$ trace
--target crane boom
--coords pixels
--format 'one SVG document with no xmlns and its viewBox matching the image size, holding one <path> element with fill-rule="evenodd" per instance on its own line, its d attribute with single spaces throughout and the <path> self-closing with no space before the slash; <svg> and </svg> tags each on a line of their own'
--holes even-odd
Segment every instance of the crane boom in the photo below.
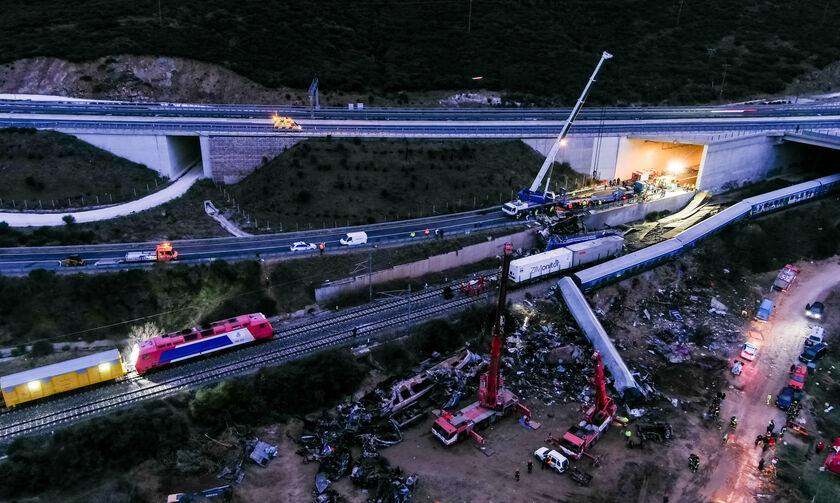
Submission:
<svg viewBox="0 0 840 503">
<path fill-rule="evenodd" d="M 530 187 L 529 192 L 537 191 L 549 169 L 552 164 L 562 142 L 579 112 L 602 65 L 604 61 L 614 56 L 608 52 L 604 51 L 592 75 L 562 128 L 558 137 L 548 154 L 537 176 Z"/>
<path fill-rule="evenodd" d="M 504 312 L 506 301 L 506 285 L 512 258 L 512 245 L 505 243 L 504 250 L 502 272 L 500 276 L 500 286 L 493 326 L 491 330 L 492 339 L 491 346 L 489 368 L 484 385 L 480 391 L 480 402 L 482 406 L 493 409 L 498 405 L 497 399 L 500 386 L 499 369 L 501 354 L 502 338 L 504 334 Z"/>
</svg>

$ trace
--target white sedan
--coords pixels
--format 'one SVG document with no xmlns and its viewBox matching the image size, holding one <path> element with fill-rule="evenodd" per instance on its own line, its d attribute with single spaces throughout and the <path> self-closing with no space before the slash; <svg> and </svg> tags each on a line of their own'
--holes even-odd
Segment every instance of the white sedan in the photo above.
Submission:
<svg viewBox="0 0 840 503">
<path fill-rule="evenodd" d="M 317 249 L 317 245 L 313 243 L 299 242 L 295 242 L 290 245 L 290 252 L 298 252 L 313 251 Z"/>
<path fill-rule="evenodd" d="M 745 343 L 742 347 L 741 353 L 740 355 L 743 359 L 751 361 L 755 359 L 758 349 L 756 346 L 750 343 Z"/>
</svg>

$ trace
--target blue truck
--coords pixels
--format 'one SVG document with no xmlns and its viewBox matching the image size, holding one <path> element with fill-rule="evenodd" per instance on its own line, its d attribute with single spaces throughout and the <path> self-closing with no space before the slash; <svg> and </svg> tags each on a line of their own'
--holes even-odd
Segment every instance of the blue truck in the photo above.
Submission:
<svg viewBox="0 0 840 503">
<path fill-rule="evenodd" d="M 770 317 L 775 306 L 774 302 L 768 299 L 763 299 L 757 311 L 755 316 L 755 320 L 761 322 L 766 322 Z"/>
</svg>

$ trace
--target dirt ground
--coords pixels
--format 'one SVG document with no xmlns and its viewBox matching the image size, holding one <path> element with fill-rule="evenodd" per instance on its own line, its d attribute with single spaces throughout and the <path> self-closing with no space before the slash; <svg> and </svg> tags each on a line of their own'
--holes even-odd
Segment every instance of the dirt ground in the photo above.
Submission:
<svg viewBox="0 0 840 503">
<path fill-rule="evenodd" d="M 549 433 L 560 434 L 582 418 L 580 405 L 573 402 L 548 405 L 536 400 L 524 400 L 541 428 L 529 431 L 513 418 L 507 418 L 483 431 L 490 456 L 468 441 L 446 448 L 431 433 L 432 415 L 404 431 L 403 442 L 380 452 L 391 464 L 420 477 L 412 502 L 473 502 L 610 501 L 659 502 L 668 494 L 671 502 L 746 502 L 757 498 L 770 501 L 789 501 L 775 476 L 759 476 L 756 466 L 763 452 L 752 442 L 772 418 L 781 427 L 785 414 L 765 399 L 769 393 L 774 399 L 788 378 L 788 370 L 801 350 L 808 323 L 803 314 L 805 303 L 827 299 L 831 290 L 840 288 L 840 257 L 823 261 L 798 263 L 801 273 L 788 293 L 765 293 L 775 273 L 747 279 L 746 289 L 759 288 L 777 304 L 770 322 L 761 325 L 738 311 L 725 316 L 717 330 L 735 329 L 737 336 L 726 346 L 732 354 L 696 346 L 689 361 L 669 364 L 660 354 L 652 354 L 644 342 L 652 327 L 631 321 L 640 314 L 623 310 L 621 315 L 609 315 L 618 324 L 612 333 L 631 369 L 648 370 L 655 375 L 654 386 L 669 399 L 647 405 L 646 416 L 669 421 L 675 436 L 665 445 L 647 442 L 644 449 L 626 447 L 621 427 L 611 427 L 591 452 L 601 460 L 599 468 L 586 458 L 572 464 L 593 476 L 591 487 L 577 487 L 569 477 L 540 469 L 536 463 L 530 475 L 525 466 L 537 448 L 551 445 L 545 441 Z M 244 481 L 236 487 L 234 502 L 269 501 L 310 501 L 318 464 L 304 464 L 292 439 L 298 437 L 302 428 L 300 421 L 257 430 L 260 439 L 279 446 L 278 456 L 265 468 L 246 463 Z M 161 501 L 169 492 L 198 490 L 223 484 L 212 470 L 201 476 L 163 477 L 150 466 L 140 466 L 131 477 L 151 503 Z M 633 289 L 632 301 L 653 298 L 662 287 L 686 288 L 673 263 L 643 274 L 643 286 Z M 720 417 L 727 419 L 734 414 L 740 420 L 733 440 L 723 447 L 721 437 L 730 432 L 705 425 L 701 417 L 711 397 L 718 389 L 727 393 Z M 728 371 L 748 333 L 760 349 L 755 361 L 747 364 L 742 375 L 736 377 Z M 763 454 L 767 462 L 791 445 L 813 453 L 813 439 L 803 439 L 788 431 L 782 443 Z M 350 503 L 362 503 L 369 497 L 345 477 L 332 486 Z M 607 308 L 618 289 L 627 287 L 632 278 L 594 294 L 593 306 Z M 512 292 L 513 303 L 527 301 L 527 294 L 542 296 L 551 284 Z M 815 472 L 825 457 L 809 455 L 802 473 Z M 693 475 L 686 466 L 691 451 L 700 455 L 700 471 Z M 824 325 L 830 334 L 840 329 L 840 316 L 828 317 Z M 522 478 L 517 484 L 513 474 L 518 467 Z M 369 380 L 365 388 L 373 386 L 382 375 Z M 678 399 L 676 408 L 669 400 Z"/>
</svg>

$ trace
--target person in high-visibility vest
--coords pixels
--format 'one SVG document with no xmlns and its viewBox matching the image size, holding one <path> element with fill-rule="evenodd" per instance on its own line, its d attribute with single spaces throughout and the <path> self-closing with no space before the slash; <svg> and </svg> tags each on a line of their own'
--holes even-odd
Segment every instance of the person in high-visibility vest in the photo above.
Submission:
<svg viewBox="0 0 840 503">
<path fill-rule="evenodd" d="M 430 230 L 431 229 L 427 228 L 425 230 L 425 236 L 428 238 L 430 234 Z"/>
<path fill-rule="evenodd" d="M 323 255 L 325 248 L 325 244 L 326 243 L 323 242 L 319 243 L 319 254 L 322 255 Z"/>
</svg>

